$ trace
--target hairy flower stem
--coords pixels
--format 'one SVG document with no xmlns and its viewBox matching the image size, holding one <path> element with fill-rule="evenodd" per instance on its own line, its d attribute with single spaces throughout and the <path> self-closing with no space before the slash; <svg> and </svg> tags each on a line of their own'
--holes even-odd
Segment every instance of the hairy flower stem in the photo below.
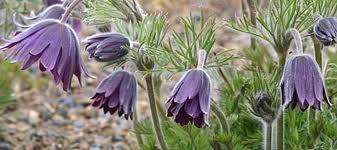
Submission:
<svg viewBox="0 0 337 150">
<path fill-rule="evenodd" d="M 225 115 L 221 110 L 220 108 L 212 98 L 211 105 L 211 109 L 214 113 L 218 119 L 220 123 L 222 128 L 222 132 L 228 132 L 226 133 L 230 134 L 230 127 Z"/>
<path fill-rule="evenodd" d="M 65 23 L 68 19 L 70 15 L 73 10 L 82 0 L 74 0 L 67 8 L 65 13 L 63 15 L 61 19 L 61 23 Z"/>
<path fill-rule="evenodd" d="M 230 89 L 233 95 L 236 96 L 237 96 L 237 94 L 232 84 L 225 73 L 226 72 L 222 72 L 224 71 L 220 68 L 218 68 L 218 73 L 219 71 L 220 75 L 224 80 Z"/>
<path fill-rule="evenodd" d="M 289 37 L 290 39 L 291 35 L 294 40 L 296 49 L 296 54 L 301 54 L 303 53 L 303 49 L 301 36 L 299 32 L 297 32 L 299 31 L 293 28 L 292 28 L 288 30 L 287 33 L 288 39 Z"/>
<path fill-rule="evenodd" d="M 254 25 L 252 26 L 256 26 L 257 24 L 256 14 L 257 14 L 256 6 L 253 0 L 247 0 L 247 3 L 249 8 L 251 23 Z M 251 47 L 254 51 L 256 48 L 256 40 L 253 36 L 249 37 L 251 38 Z"/>
<path fill-rule="evenodd" d="M 153 83 L 152 74 L 149 74 L 145 76 L 146 83 L 147 87 L 148 96 L 150 104 L 151 111 L 152 117 L 155 133 L 156 135 L 162 150 L 168 150 L 166 143 L 165 143 L 163 134 L 161 128 L 160 124 L 159 119 L 156 102 L 154 91 Z"/>
<path fill-rule="evenodd" d="M 266 128 L 265 131 L 265 150 L 271 150 L 272 148 L 272 122 L 266 122 L 265 127 Z"/>
<path fill-rule="evenodd" d="M 284 120 L 283 115 L 284 117 L 283 111 L 282 111 L 278 118 L 277 123 L 277 150 L 283 150 L 284 148 L 284 140 L 283 142 L 284 138 Z"/>
<path fill-rule="evenodd" d="M 134 108 L 133 121 L 134 127 L 135 129 L 135 126 L 139 124 L 138 117 L 138 112 L 135 106 Z M 140 146 L 138 147 L 142 147 L 144 143 L 142 137 L 140 133 L 136 132 L 135 133 L 138 145 Z"/>
<path fill-rule="evenodd" d="M 157 75 L 154 75 L 153 80 L 154 86 L 155 96 L 157 107 L 159 111 L 160 117 L 165 120 L 167 120 L 167 118 L 165 114 L 165 109 L 162 104 L 160 100 L 161 97 L 160 92 L 161 94 L 160 88 L 161 90 L 162 81 L 159 74 L 155 74 Z"/>
<path fill-rule="evenodd" d="M 277 119 L 277 139 L 276 137 L 277 143 L 277 150 L 283 150 L 284 146 L 284 122 L 283 115 L 284 117 L 284 112 L 282 108 L 283 107 L 281 103 L 280 107 L 281 109 L 279 113 L 280 113 Z M 287 54 L 285 50 L 284 53 L 280 53 L 278 54 L 279 56 L 279 68 L 282 68 L 282 70 L 285 64 L 286 58 L 286 56 Z"/>
<path fill-rule="evenodd" d="M 206 57 L 206 51 L 204 50 L 199 50 L 198 57 L 198 61 L 197 68 L 199 69 L 203 69 L 205 63 Z"/>
</svg>

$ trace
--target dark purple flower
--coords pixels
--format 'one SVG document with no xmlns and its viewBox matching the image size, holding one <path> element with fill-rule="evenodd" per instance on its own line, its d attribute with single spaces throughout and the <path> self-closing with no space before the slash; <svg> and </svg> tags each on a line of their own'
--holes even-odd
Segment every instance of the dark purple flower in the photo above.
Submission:
<svg viewBox="0 0 337 150">
<path fill-rule="evenodd" d="M 200 69 L 195 69 L 187 72 L 185 75 L 176 85 L 171 96 L 165 104 L 170 104 L 167 114 L 168 118 L 173 116 L 175 121 L 181 125 L 185 125 L 190 122 L 195 124 L 194 125 L 200 128 L 205 124 L 209 126 L 208 119 L 208 115 L 210 104 L 210 91 L 211 86 L 210 79 L 206 72 Z"/>
<path fill-rule="evenodd" d="M 333 17 L 330 17 L 326 18 L 320 19 L 318 23 L 314 25 L 313 29 L 314 33 L 317 38 L 322 44 L 326 46 L 333 45 L 337 43 L 337 18 Z"/>
<path fill-rule="evenodd" d="M 86 46 L 86 50 L 89 52 L 91 59 L 92 57 L 99 61 L 110 61 L 118 59 L 124 56 L 128 53 L 128 47 L 130 46 L 130 42 L 128 38 L 118 33 L 101 33 L 92 36 L 83 41 Z"/>
<path fill-rule="evenodd" d="M 318 65 L 312 56 L 305 54 L 301 54 L 299 55 L 295 55 L 289 58 L 285 66 L 282 78 L 280 82 L 282 102 L 287 109 L 290 105 L 293 110 L 297 104 L 299 105 L 301 110 L 304 111 L 309 107 L 321 110 L 322 101 L 326 101 L 330 106 L 331 104 L 327 95 L 324 81 Z"/>
<path fill-rule="evenodd" d="M 76 34 L 69 25 L 62 23 L 61 24 L 59 20 L 47 19 L 33 25 L 25 30 L 21 33 L 15 36 L 1 47 L 0 46 L 0 51 L 4 51 L 8 50 L 12 48 L 12 50 L 7 54 L 6 58 L 10 58 L 12 63 L 17 62 L 22 62 L 22 68 L 23 70 L 28 68 L 35 62 L 39 60 L 40 71 L 47 71 L 53 74 L 55 83 L 58 84 L 61 82 L 63 83 L 63 90 L 68 91 L 71 87 L 71 81 L 74 74 L 76 76 L 81 84 L 81 75 L 82 69 L 86 75 L 90 76 L 87 69 L 84 65 L 79 52 L 79 43 L 78 38 Z"/>
<path fill-rule="evenodd" d="M 130 116 L 130 119 L 132 119 L 133 108 L 136 100 L 137 90 L 137 85 L 136 78 L 131 74 L 125 71 L 119 71 L 112 74 L 102 81 L 98 86 L 96 90 L 96 94 L 90 99 L 94 99 L 93 106 L 98 108 L 103 109 L 104 113 L 105 113 L 109 112 L 112 116 L 117 110 L 120 117 L 124 114 L 124 116 L 127 120 Z"/>
</svg>

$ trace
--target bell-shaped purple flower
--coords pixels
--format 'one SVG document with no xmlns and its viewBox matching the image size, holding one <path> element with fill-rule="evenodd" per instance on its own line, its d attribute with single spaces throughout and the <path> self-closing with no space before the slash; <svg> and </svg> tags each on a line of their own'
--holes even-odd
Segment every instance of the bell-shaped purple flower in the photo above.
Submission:
<svg viewBox="0 0 337 150">
<path fill-rule="evenodd" d="M 86 49 L 90 55 L 91 58 L 94 58 L 99 61 L 103 61 L 103 62 L 116 60 L 126 55 L 129 51 L 127 47 L 128 47 L 130 46 L 130 42 L 128 38 L 118 33 L 100 33 L 87 38 L 88 39 L 84 40 L 84 44 L 86 45 Z"/>
<path fill-rule="evenodd" d="M 47 19 L 33 25 L 11 39 L 6 42 L 1 48 L 0 46 L 0 51 L 5 51 L 11 49 L 11 51 L 7 54 L 6 58 L 10 58 L 12 63 L 17 62 L 22 62 L 22 69 L 26 69 L 30 67 L 34 62 L 39 61 L 40 71 L 47 71 L 53 74 L 54 80 L 56 84 L 63 83 L 63 90 L 68 91 L 71 87 L 71 81 L 74 74 L 76 76 L 81 84 L 81 75 L 82 69 L 86 75 L 90 76 L 80 56 L 79 49 L 79 41 L 77 35 L 69 25 L 62 23 L 59 20 Z"/>
<path fill-rule="evenodd" d="M 326 18 L 320 19 L 318 23 L 314 25 L 313 29 L 314 33 L 317 38 L 322 44 L 326 46 L 333 45 L 337 43 L 337 18 L 333 17 L 330 17 Z"/>
<path fill-rule="evenodd" d="M 190 122 L 195 124 L 194 125 L 200 128 L 205 124 L 209 126 L 208 119 L 208 115 L 210 104 L 210 100 L 211 84 L 210 79 L 206 72 L 200 69 L 195 69 L 188 71 L 185 75 L 176 85 L 171 96 L 165 104 L 170 104 L 167 114 L 168 118 L 173 116 L 175 121 L 181 125 L 185 125 Z"/>
<path fill-rule="evenodd" d="M 119 71 L 112 74 L 102 81 L 98 86 L 96 90 L 96 94 L 90 99 L 94 99 L 93 106 L 98 108 L 103 109 L 104 113 L 105 113 L 109 112 L 112 116 L 117 110 L 120 117 L 124 114 L 124 116 L 127 120 L 128 118 L 132 119 L 133 108 L 136 100 L 137 90 L 137 85 L 136 78 L 131 74 L 125 71 Z"/>
<path fill-rule="evenodd" d="M 300 55 L 295 55 L 289 58 L 285 66 L 282 78 L 280 82 L 282 102 L 287 109 L 290 106 L 293 110 L 297 104 L 299 105 L 301 110 L 304 111 L 309 107 L 321 110 L 321 106 L 324 100 L 330 105 L 331 104 L 327 95 L 326 90 L 325 84 L 319 67 L 313 57 L 307 54 L 298 54 Z"/>
</svg>

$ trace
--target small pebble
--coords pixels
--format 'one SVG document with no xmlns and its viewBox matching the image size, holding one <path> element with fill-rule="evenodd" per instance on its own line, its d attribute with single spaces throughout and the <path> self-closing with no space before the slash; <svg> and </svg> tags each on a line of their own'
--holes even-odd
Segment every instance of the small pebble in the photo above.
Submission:
<svg viewBox="0 0 337 150">
<path fill-rule="evenodd" d="M 3 150 L 12 150 L 13 149 L 11 145 L 7 143 L 0 143 L 0 149 Z"/>
<path fill-rule="evenodd" d="M 84 127 L 84 125 L 82 121 L 78 120 L 73 123 L 73 124 L 76 128 L 80 128 L 79 129 Z"/>
<path fill-rule="evenodd" d="M 66 122 L 64 118 L 65 117 L 59 116 L 61 115 L 57 115 L 53 117 L 53 121 L 55 125 L 61 126 L 65 125 L 65 121 Z"/>
<path fill-rule="evenodd" d="M 40 122 L 39 113 L 39 112 L 32 110 L 31 109 L 28 113 L 28 121 L 30 124 L 35 125 Z"/>
</svg>

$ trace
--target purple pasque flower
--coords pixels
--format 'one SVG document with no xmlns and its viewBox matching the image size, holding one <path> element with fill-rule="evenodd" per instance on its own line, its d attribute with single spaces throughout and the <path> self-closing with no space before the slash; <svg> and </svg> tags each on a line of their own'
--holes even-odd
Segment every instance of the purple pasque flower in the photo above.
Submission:
<svg viewBox="0 0 337 150">
<path fill-rule="evenodd" d="M 321 106 L 324 100 L 330 105 L 331 105 L 327 94 L 325 85 L 324 80 L 320 71 L 320 69 L 313 57 L 307 54 L 299 54 L 290 57 L 285 65 L 283 74 L 282 78 L 280 82 L 281 91 L 281 95 L 282 101 L 285 107 L 287 108 L 290 106 L 293 110 L 297 104 L 299 105 L 301 110 L 304 111 L 309 107 L 321 110 Z"/>
<path fill-rule="evenodd" d="M 328 18 L 324 18 L 320 20 L 319 21 L 319 22 L 314 25 L 312 29 L 313 29 L 314 33 L 317 38 L 322 44 L 326 46 L 333 45 L 337 43 L 337 18 L 335 17 L 326 17 Z"/>
<path fill-rule="evenodd" d="M 109 112 L 112 116 L 117 110 L 120 117 L 124 114 L 124 116 L 127 120 L 128 118 L 132 119 L 133 108 L 136 100 L 137 94 L 137 84 L 136 79 L 133 75 L 128 72 L 124 71 L 117 71 L 109 76 L 100 83 L 96 89 L 96 94 L 90 99 L 94 99 L 93 106 L 98 108 L 103 109 L 104 113 L 105 113 Z"/>
<path fill-rule="evenodd" d="M 208 115 L 210 104 L 210 100 L 211 84 L 210 79 L 207 73 L 200 69 L 194 69 L 187 72 L 184 76 L 176 85 L 171 95 L 166 104 L 170 104 L 167 114 L 168 117 L 174 117 L 175 122 L 179 123 L 181 125 L 185 125 L 190 122 L 195 124 L 194 125 L 200 128 L 205 124 L 209 126 L 208 119 Z"/>
<path fill-rule="evenodd" d="M 130 42 L 128 38 L 121 34 L 113 32 L 109 33 L 103 33 L 97 34 L 87 38 L 87 39 L 83 41 L 86 46 L 85 50 L 89 52 L 91 58 L 95 58 L 96 60 L 105 62 L 108 61 L 112 61 L 120 58 L 126 55 L 129 51 L 127 47 L 131 46 L 130 45 Z"/>
<path fill-rule="evenodd" d="M 56 5 L 52 5 L 47 8 L 38 15 L 34 17 L 28 17 L 21 15 L 20 15 L 24 21 L 32 21 L 37 22 L 46 19 L 61 19 L 62 15 L 64 14 L 66 10 L 65 9 L 62 5 L 58 4 L 54 4 Z M 25 28 L 27 26 L 23 25 L 22 25 L 15 20 L 15 18 L 13 18 L 13 20 L 14 24 L 20 27 L 21 27 Z"/>
<path fill-rule="evenodd" d="M 58 20 L 50 19 L 46 19 L 35 24 L 20 33 L 9 40 L 4 45 L 0 47 L 0 51 L 5 51 L 11 49 L 11 51 L 7 54 L 6 59 L 10 58 L 12 63 L 17 62 L 22 62 L 22 70 L 29 68 L 35 62 L 39 61 L 40 70 L 50 72 L 53 76 L 56 84 L 63 83 L 63 88 L 65 91 L 69 91 L 71 87 L 71 81 L 74 74 L 76 76 L 81 84 L 81 75 L 82 69 L 86 75 L 90 76 L 88 71 L 85 66 L 80 56 L 79 49 L 79 41 L 77 35 L 69 25 L 62 23 Z"/>
<path fill-rule="evenodd" d="M 34 23 L 47 19 L 54 19 L 58 20 L 61 19 L 66 10 L 61 4 L 54 4 L 56 5 L 51 5 L 38 15 L 34 17 L 28 17 L 21 15 L 22 18 L 25 22 Z M 71 25 L 71 27 L 77 32 L 75 33 L 80 33 L 80 32 L 82 28 L 82 21 L 79 19 L 75 18 L 71 18 L 69 19 L 68 19 L 67 23 Z M 27 28 L 30 26 L 19 24 L 13 17 L 13 21 L 16 26 L 23 28 Z"/>
</svg>

